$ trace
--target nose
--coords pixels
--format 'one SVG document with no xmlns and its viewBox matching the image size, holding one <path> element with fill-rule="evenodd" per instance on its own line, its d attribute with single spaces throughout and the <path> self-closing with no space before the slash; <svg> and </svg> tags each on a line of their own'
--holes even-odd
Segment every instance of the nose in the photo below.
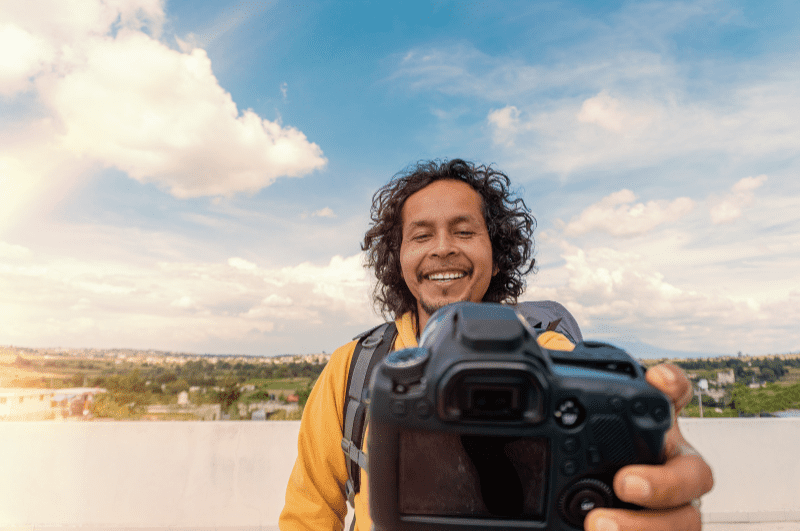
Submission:
<svg viewBox="0 0 800 531">
<path fill-rule="evenodd" d="M 434 245 L 431 251 L 431 255 L 442 258 L 455 254 L 457 250 L 454 239 L 450 233 L 444 231 L 436 236 L 434 240 Z"/>
</svg>

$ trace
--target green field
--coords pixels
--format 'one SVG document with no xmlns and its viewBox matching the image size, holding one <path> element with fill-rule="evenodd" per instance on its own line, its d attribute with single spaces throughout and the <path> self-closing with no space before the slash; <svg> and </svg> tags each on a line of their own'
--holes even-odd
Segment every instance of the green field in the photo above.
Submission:
<svg viewBox="0 0 800 531">
<path fill-rule="evenodd" d="M 250 384 L 255 385 L 257 389 L 263 389 L 271 391 L 292 391 L 303 388 L 310 384 L 312 379 L 308 377 L 294 377 L 292 378 L 286 378 L 272 379 L 258 378 L 250 379 L 244 382 L 245 385 Z"/>
<path fill-rule="evenodd" d="M 738 412 L 729 408 L 722 409 L 722 413 L 716 412 L 713 407 L 703 406 L 703 418 L 738 417 Z M 694 404 L 691 404 L 683 409 L 680 416 L 691 417 L 700 417 L 699 406 Z"/>
</svg>

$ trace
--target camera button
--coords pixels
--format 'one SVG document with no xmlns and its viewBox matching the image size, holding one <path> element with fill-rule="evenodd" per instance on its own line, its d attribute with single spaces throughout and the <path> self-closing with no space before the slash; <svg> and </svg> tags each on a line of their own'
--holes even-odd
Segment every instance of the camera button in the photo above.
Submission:
<svg viewBox="0 0 800 531">
<path fill-rule="evenodd" d="M 400 417 L 405 416 L 407 411 L 406 404 L 404 401 L 397 400 L 392 403 L 392 413 L 396 416 Z"/>
<path fill-rule="evenodd" d="M 599 450 L 596 446 L 590 446 L 587 450 L 587 459 L 590 465 L 596 465 L 600 464 L 601 460 L 601 456 Z"/>
<path fill-rule="evenodd" d="M 576 461 L 572 460 L 568 460 L 563 463 L 562 468 L 562 472 L 566 475 L 572 475 L 576 473 L 577 469 L 577 465 Z"/>
<path fill-rule="evenodd" d="M 564 399 L 559 405 L 554 413 L 555 420 L 558 424 L 567 429 L 575 427 L 581 423 L 585 417 L 585 413 L 581 405 L 574 399 Z"/>
<path fill-rule="evenodd" d="M 618 412 L 622 411 L 625 407 L 625 403 L 621 397 L 615 396 L 609 399 L 609 404 L 611 408 L 614 412 Z"/>
<path fill-rule="evenodd" d="M 657 406 L 653 409 L 652 414 L 653 418 L 658 422 L 662 422 L 664 420 L 668 417 L 668 413 L 666 409 L 660 406 Z"/>
<path fill-rule="evenodd" d="M 419 400 L 415 405 L 415 412 L 418 417 L 422 419 L 425 419 L 429 417 L 431 413 L 431 407 L 428 401 L 424 400 Z"/>
<path fill-rule="evenodd" d="M 648 412 L 648 407 L 645 401 L 641 400 L 637 400 L 633 402 L 632 411 L 637 415 L 644 415 Z"/>
<path fill-rule="evenodd" d="M 580 441 L 575 437 L 567 437 L 562 444 L 562 449 L 567 453 L 571 454 L 577 451 L 580 447 Z"/>
</svg>

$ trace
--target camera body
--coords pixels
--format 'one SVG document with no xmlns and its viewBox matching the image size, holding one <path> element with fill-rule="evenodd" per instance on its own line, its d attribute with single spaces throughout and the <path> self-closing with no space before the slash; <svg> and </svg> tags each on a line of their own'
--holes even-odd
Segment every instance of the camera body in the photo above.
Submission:
<svg viewBox="0 0 800 531">
<path fill-rule="evenodd" d="M 614 473 L 627 464 L 656 464 L 662 462 L 664 437 L 672 422 L 672 406 L 667 397 L 645 381 L 642 367 L 624 351 L 603 343 L 582 342 L 571 353 L 540 348 L 535 333 L 511 307 L 499 304 L 463 302 L 444 307 L 431 316 L 418 347 L 392 352 L 374 370 L 370 387 L 368 457 L 370 514 L 377 530 L 420 531 L 434 529 L 449 531 L 489 528 L 497 530 L 539 529 L 572 531 L 582 528 L 586 514 L 595 507 L 629 507 L 614 496 L 612 484 Z"/>
</svg>

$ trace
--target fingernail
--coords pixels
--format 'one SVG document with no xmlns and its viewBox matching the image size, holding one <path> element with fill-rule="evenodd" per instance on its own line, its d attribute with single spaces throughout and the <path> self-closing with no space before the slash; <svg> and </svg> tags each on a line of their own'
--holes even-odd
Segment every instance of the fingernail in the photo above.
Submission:
<svg viewBox="0 0 800 531">
<path fill-rule="evenodd" d="M 616 521 L 609 519 L 605 517 L 600 517 L 595 520 L 594 525 L 594 531 L 618 531 L 619 527 Z"/>
<path fill-rule="evenodd" d="M 652 490 L 649 482 L 641 477 L 633 475 L 629 475 L 624 478 L 623 487 L 627 497 L 639 500 L 645 499 L 650 497 Z"/>
</svg>

